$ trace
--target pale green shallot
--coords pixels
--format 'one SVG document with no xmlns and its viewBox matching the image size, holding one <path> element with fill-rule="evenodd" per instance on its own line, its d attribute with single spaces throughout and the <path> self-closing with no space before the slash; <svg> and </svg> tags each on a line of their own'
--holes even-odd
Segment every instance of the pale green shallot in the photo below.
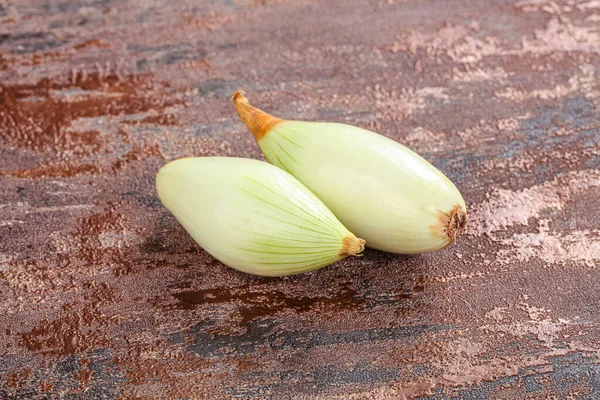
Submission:
<svg viewBox="0 0 600 400">
<path fill-rule="evenodd" d="M 213 256 L 229 267 L 251 274 L 270 276 L 290 275 L 318 269 L 351 255 L 356 255 L 364 249 L 364 240 L 358 238 L 345 227 L 317 197 L 287 172 L 264 162 L 249 159 L 218 157 L 186 158 L 173 161 L 161 168 L 156 177 L 156 188 L 161 201 L 197 243 Z"/>
<path fill-rule="evenodd" d="M 357 235 L 365 239 L 368 247 L 396 253 L 422 253 L 441 249 L 453 243 L 465 229 L 467 218 L 465 202 L 457 188 L 445 175 L 419 155 L 391 139 L 367 130 L 341 123 L 310 122 L 283 120 L 272 116 L 250 105 L 243 92 L 238 91 L 233 98 L 238 114 L 253 134 L 268 161 L 293 175 L 323 201 L 344 225 Z"/>
</svg>

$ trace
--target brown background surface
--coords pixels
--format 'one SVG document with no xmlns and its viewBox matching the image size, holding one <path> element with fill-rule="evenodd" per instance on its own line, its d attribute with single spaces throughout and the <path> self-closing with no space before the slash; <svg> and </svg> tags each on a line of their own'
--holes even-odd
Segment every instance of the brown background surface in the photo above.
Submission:
<svg viewBox="0 0 600 400">
<path fill-rule="evenodd" d="M 454 1 L 432 0 L 291 1 L 247 0 L 151 0 L 45 1 L 0 1 L 0 399 L 191 399 L 262 398 L 291 399 L 390 399 L 407 397 L 485 399 L 600 398 L 600 2 L 596 0 Z M 283 118 L 345 122 L 374 130 L 410 146 L 446 173 L 460 188 L 470 209 L 468 233 L 444 252 L 408 257 L 371 251 L 316 272 L 280 279 L 253 277 L 228 269 L 202 251 L 158 202 L 152 185 L 157 169 L 168 160 L 186 156 L 220 155 L 262 158 L 257 145 L 235 114 L 230 95 L 243 87 L 253 103 Z"/>
</svg>

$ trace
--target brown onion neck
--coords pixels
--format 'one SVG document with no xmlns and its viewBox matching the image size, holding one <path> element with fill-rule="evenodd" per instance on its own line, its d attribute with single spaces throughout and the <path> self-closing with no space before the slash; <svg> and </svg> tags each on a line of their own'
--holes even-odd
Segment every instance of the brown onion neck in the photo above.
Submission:
<svg viewBox="0 0 600 400">
<path fill-rule="evenodd" d="M 342 258 L 352 255 L 356 256 L 364 250 L 365 244 L 365 240 L 358 238 L 351 234 L 351 235 L 344 237 L 342 241 L 342 248 L 339 255 Z"/>
<path fill-rule="evenodd" d="M 257 141 L 260 141 L 274 125 L 282 121 L 282 120 L 271 115 L 249 104 L 248 100 L 245 96 L 244 92 L 238 89 L 235 93 L 232 98 L 238 114 L 240 118 L 252 133 Z"/>
<path fill-rule="evenodd" d="M 444 235 L 450 244 L 457 240 L 460 235 L 466 230 L 467 220 L 467 215 L 465 210 L 459 205 L 455 205 L 449 212 L 444 214 L 442 223 L 444 224 Z"/>
</svg>

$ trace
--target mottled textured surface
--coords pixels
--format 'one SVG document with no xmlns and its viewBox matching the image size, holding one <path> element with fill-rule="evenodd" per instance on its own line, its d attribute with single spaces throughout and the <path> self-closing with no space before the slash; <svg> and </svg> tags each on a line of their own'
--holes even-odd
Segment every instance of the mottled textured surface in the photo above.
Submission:
<svg viewBox="0 0 600 400">
<path fill-rule="evenodd" d="M 0 1 L 0 399 L 186 399 L 259 398 L 294 399 L 388 399 L 405 397 L 487 399 L 600 398 L 600 4 L 598 0 L 453 1 L 443 0 L 289 0 L 124 0 Z M 158 202 L 153 187 L 155 171 L 168 160 L 189 155 L 220 155 L 262 158 L 254 140 L 237 117 L 229 96 L 243 87 L 254 104 L 282 118 L 344 122 L 375 130 L 413 148 L 446 173 L 462 191 L 470 210 L 468 233 L 444 252 L 408 257 L 370 251 L 316 272 L 282 279 L 255 278 L 226 268 L 202 251 Z"/>
</svg>

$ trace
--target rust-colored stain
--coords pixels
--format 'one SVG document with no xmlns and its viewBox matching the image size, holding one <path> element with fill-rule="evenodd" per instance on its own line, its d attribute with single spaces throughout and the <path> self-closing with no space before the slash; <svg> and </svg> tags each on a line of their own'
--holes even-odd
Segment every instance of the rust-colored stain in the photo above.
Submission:
<svg viewBox="0 0 600 400">
<path fill-rule="evenodd" d="M 335 291 L 335 296 L 317 296 L 313 297 L 289 296 L 282 292 L 268 291 L 254 291 L 251 285 L 243 285 L 243 286 L 227 290 L 222 288 L 176 292 L 174 296 L 178 301 L 174 306 L 186 310 L 196 309 L 199 305 L 241 304 L 239 311 L 240 325 L 244 326 L 253 321 L 267 318 L 284 310 L 292 310 L 296 313 L 306 312 L 319 309 L 332 312 L 337 311 L 341 312 L 346 309 L 359 309 L 366 302 L 353 289 L 346 287 L 341 288 Z"/>
<path fill-rule="evenodd" d="M 79 174 L 84 173 L 93 174 L 99 172 L 98 167 L 90 164 L 75 163 L 67 161 L 46 164 L 35 167 L 36 168 L 11 171 L 1 171 L 0 175 L 9 175 L 21 178 L 34 178 L 49 177 L 68 178 L 73 177 Z"/>
<path fill-rule="evenodd" d="M 0 6 L 0 398 L 161 399 L 295 399 L 600 398 L 600 100 L 600 6 L 594 1 L 545 0 L 492 2 L 413 0 L 244 1 L 80 2 L 9 2 Z M 377 131 L 414 149 L 448 175 L 467 200 L 468 227 L 456 242 L 440 252 L 415 256 L 393 255 L 370 250 L 315 272 L 284 278 L 252 277 L 227 268 L 200 249 L 159 202 L 154 191 L 155 172 L 168 161 L 181 157 L 213 155 L 262 158 L 260 151 L 230 100 L 238 88 L 246 88 L 254 104 L 294 120 L 344 122 Z"/>
<path fill-rule="evenodd" d="M 87 75 L 82 73 L 69 77 L 71 81 L 65 84 L 56 83 L 46 78 L 32 85 L 17 85 L 0 87 L 0 127 L 3 131 L 6 144 L 41 151 L 52 151 L 56 152 L 67 151 L 93 153 L 102 149 L 101 133 L 96 130 L 78 132 L 69 129 L 74 120 L 104 116 L 129 115 L 167 106 L 174 103 L 165 103 L 159 99 L 143 95 L 143 85 L 139 84 L 140 77 L 120 77 L 116 75 L 101 76 L 96 73 Z M 70 96 L 59 92 L 80 90 Z"/>
<path fill-rule="evenodd" d="M 74 46 L 75 49 L 78 50 L 92 48 L 106 49 L 111 48 L 109 44 L 101 40 L 97 39 L 90 39 Z"/>
</svg>

